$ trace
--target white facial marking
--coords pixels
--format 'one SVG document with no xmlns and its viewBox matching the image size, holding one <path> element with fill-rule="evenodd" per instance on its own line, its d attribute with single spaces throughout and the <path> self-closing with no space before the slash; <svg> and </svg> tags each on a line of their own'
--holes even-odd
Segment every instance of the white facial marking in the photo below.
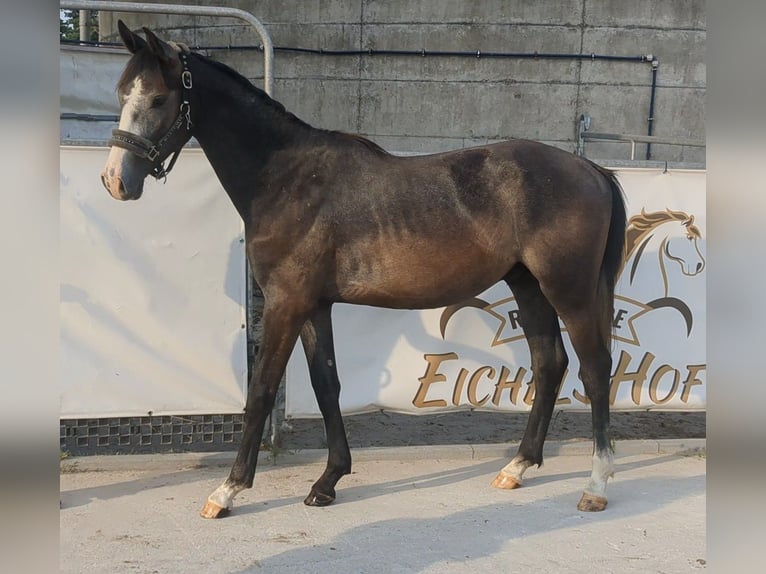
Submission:
<svg viewBox="0 0 766 574">
<path fill-rule="evenodd" d="M 124 98 L 125 102 L 122 108 L 119 124 L 119 129 L 140 135 L 144 135 L 140 130 L 140 126 L 136 120 L 141 117 L 141 100 L 145 93 L 144 83 L 140 77 L 136 77 L 128 93 Z"/>
</svg>

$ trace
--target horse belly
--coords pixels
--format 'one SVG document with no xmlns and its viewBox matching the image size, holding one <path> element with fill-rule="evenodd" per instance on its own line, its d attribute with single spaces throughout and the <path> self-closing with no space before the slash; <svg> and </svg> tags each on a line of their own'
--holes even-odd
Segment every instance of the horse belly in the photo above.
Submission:
<svg viewBox="0 0 766 574">
<path fill-rule="evenodd" d="M 350 303 L 392 308 L 433 308 L 456 303 L 471 297 L 486 289 L 504 277 L 515 262 L 509 250 L 488 251 L 474 243 L 451 241 L 436 244 L 431 241 L 426 241 L 371 246 L 358 246 L 350 252 L 338 252 L 336 284 L 341 301 Z"/>
</svg>

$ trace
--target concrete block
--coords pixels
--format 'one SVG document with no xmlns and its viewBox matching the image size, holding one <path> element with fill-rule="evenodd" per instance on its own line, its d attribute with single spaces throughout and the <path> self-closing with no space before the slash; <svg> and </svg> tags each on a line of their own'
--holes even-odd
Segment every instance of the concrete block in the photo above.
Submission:
<svg viewBox="0 0 766 574">
<path fill-rule="evenodd" d="M 361 25 L 356 23 L 313 24 L 295 23 L 275 24 L 268 27 L 271 37 L 275 46 L 299 47 L 303 48 L 337 50 L 355 50 L 360 49 Z"/>
<path fill-rule="evenodd" d="M 668 145 L 652 144 L 652 159 L 673 162 L 681 162 L 689 164 L 697 164 L 704 167 L 706 161 L 706 152 L 705 148 L 690 147 L 684 146 L 674 146 Z"/>
<path fill-rule="evenodd" d="M 647 134 L 647 120 L 649 112 L 650 88 L 646 87 L 586 84 L 581 87 L 579 106 L 577 117 L 584 113 L 588 114 L 592 117 L 591 131 L 624 134 Z"/>
<path fill-rule="evenodd" d="M 464 138 L 456 137 L 449 138 L 443 137 L 397 136 L 371 134 L 363 134 L 367 137 L 391 153 L 418 154 L 425 153 L 429 154 L 455 150 L 460 149 L 464 147 Z"/>
<path fill-rule="evenodd" d="M 126 13 L 120 12 L 99 11 L 99 34 L 101 39 L 107 41 L 119 41 L 118 20 L 122 20 L 131 30 L 140 32 L 143 27 L 147 27 L 153 31 L 157 32 L 162 36 L 165 30 L 189 28 L 193 28 L 195 23 L 191 16 L 156 14 Z"/>
<path fill-rule="evenodd" d="M 212 50 L 205 52 L 208 56 L 229 66 L 247 78 L 257 86 L 262 88 L 262 82 L 264 66 L 263 54 L 258 51 L 245 51 Z"/>
<path fill-rule="evenodd" d="M 281 46 L 331 50 L 358 50 L 360 45 L 360 26 L 356 24 L 321 24 L 313 25 L 291 24 L 273 26 L 273 39 L 275 46 Z M 326 77 L 352 79 L 359 79 L 360 56 L 340 55 L 342 56 L 306 54 L 277 51 L 275 55 L 275 75 L 284 78 L 313 78 Z"/>
<path fill-rule="evenodd" d="M 589 28 L 584 31 L 583 40 L 583 52 L 618 55 L 635 56 L 651 54 L 659 58 L 658 85 L 671 86 L 705 87 L 706 83 L 705 48 L 706 33 L 702 31 L 672 31 L 666 30 Z M 607 83 L 637 85 L 651 85 L 651 65 L 647 63 L 588 61 L 583 61 L 581 82 L 586 83 Z"/>
<path fill-rule="evenodd" d="M 346 56 L 314 55 L 278 52 L 275 56 L 274 75 L 279 78 L 306 79 L 315 79 L 328 78 L 354 80 L 359 80 L 360 56 Z"/>
<path fill-rule="evenodd" d="M 334 50 L 358 49 L 360 44 L 360 25 L 355 23 L 311 24 L 293 22 L 268 25 L 268 31 L 274 45 L 279 46 L 310 48 L 322 48 Z M 259 37 L 250 25 L 238 25 L 236 26 L 215 26 L 202 29 L 196 38 L 197 43 L 204 46 L 223 37 L 233 46 L 249 46 L 261 44 Z"/>
<path fill-rule="evenodd" d="M 390 150 L 410 152 L 442 151 L 512 137 L 543 140 L 570 151 L 575 148 L 576 119 L 585 111 L 593 117 L 592 131 L 646 134 L 652 69 L 649 63 L 592 61 L 370 56 L 320 56 L 278 52 L 275 57 L 275 97 L 312 125 L 367 134 Z M 234 6 L 251 12 L 267 26 L 276 45 L 343 50 L 365 49 L 428 50 L 583 53 L 638 56 L 652 53 L 660 59 L 655 116 L 655 135 L 693 139 L 704 138 L 705 52 L 706 30 L 705 6 L 703 0 L 650 0 L 634 4 L 613 0 L 544 0 L 529 2 L 443 0 L 439 2 L 413 2 L 402 0 L 317 0 L 310 2 L 259 0 L 212 0 L 212 5 Z M 168 38 L 202 46 L 256 46 L 261 40 L 249 26 L 238 20 L 102 12 L 102 28 L 116 34 L 116 17 L 123 17 L 134 29 L 146 25 Z M 259 51 L 218 49 L 211 53 L 262 87 L 263 57 Z M 687 162 L 704 161 L 704 148 L 654 145 L 654 158 Z M 625 159 L 629 153 L 629 144 L 586 143 L 590 157 Z"/>
<path fill-rule="evenodd" d="M 580 25 L 582 18 L 582 0 L 539 0 L 535 2 L 509 2 L 505 0 L 485 0 L 481 2 L 470 2 L 463 0 L 442 0 L 438 2 L 413 2 L 409 0 L 365 0 L 364 5 L 364 22 L 369 23 L 391 22 L 400 23 L 515 23 Z"/>
<path fill-rule="evenodd" d="M 585 143 L 585 157 L 594 160 L 630 160 L 631 144 L 626 142 L 613 142 L 589 141 Z M 646 144 L 637 144 L 635 151 L 635 160 L 642 160 L 646 157 L 645 153 L 646 148 Z"/>
<path fill-rule="evenodd" d="M 679 138 L 705 142 L 705 89 L 657 88 L 654 117 L 654 136 Z"/>
<path fill-rule="evenodd" d="M 573 138 L 563 140 L 537 140 L 542 143 L 558 148 L 573 154 L 576 148 L 576 143 Z"/>
<path fill-rule="evenodd" d="M 646 135 L 647 129 L 649 91 L 645 88 L 606 86 L 583 86 L 581 105 L 592 117 L 591 131 L 599 132 Z M 655 101 L 653 136 L 705 142 L 704 89 L 658 88 Z M 652 159 L 677 162 L 705 163 L 705 149 L 685 146 L 652 144 Z M 630 143 L 586 142 L 586 156 L 594 158 L 628 159 L 630 155 Z M 636 159 L 645 159 L 646 144 L 636 144 Z M 613 90 L 621 90 L 625 101 L 615 104 Z M 637 102 L 633 108 L 624 102 L 629 100 Z"/>
<path fill-rule="evenodd" d="M 263 44 L 260 36 L 252 26 L 244 24 L 240 21 L 225 25 L 221 25 L 221 20 L 217 26 L 195 27 L 194 45 L 204 48 L 218 46 L 257 46 Z M 273 40 L 273 35 L 269 29 L 269 34 Z"/>
<path fill-rule="evenodd" d="M 688 167 L 703 167 L 705 163 L 705 149 L 680 146 L 657 144 L 652 144 L 652 162 L 661 162 L 665 161 L 676 165 L 681 163 Z M 605 160 L 607 163 L 612 160 L 626 161 L 630 159 L 630 144 L 623 142 L 586 142 L 585 149 L 585 156 L 594 160 Z M 646 159 L 646 144 L 637 144 L 635 158 L 638 162 Z"/>
<path fill-rule="evenodd" d="M 578 53 L 580 46 L 580 34 L 575 28 L 546 26 L 486 25 L 465 26 L 455 25 L 421 26 L 391 25 L 366 25 L 361 32 L 363 49 L 390 50 L 465 51 L 532 53 L 536 52 L 563 53 Z M 576 82 L 577 60 L 469 58 L 460 57 L 416 56 L 407 57 L 377 55 L 365 57 L 362 62 L 362 77 L 366 79 L 394 78 L 400 80 L 447 80 L 486 81 L 508 80 Z"/>
<path fill-rule="evenodd" d="M 531 139 L 565 139 L 573 134 L 574 108 L 577 86 L 569 84 L 515 84 L 493 83 L 470 84 L 457 82 L 375 82 L 362 81 L 361 132 L 383 135 L 425 136 L 504 139 L 512 137 L 523 137 Z"/>
<path fill-rule="evenodd" d="M 359 94 L 358 82 L 341 80 L 315 79 L 296 80 L 292 79 L 275 79 L 275 94 L 280 102 L 290 111 L 304 121 L 315 127 L 357 133 L 357 126 Z"/>
<path fill-rule="evenodd" d="M 663 28 L 705 30 L 706 24 L 705 0 L 644 0 L 640 2 L 627 2 L 623 0 L 585 0 L 585 25 L 591 26 Z"/>
<path fill-rule="evenodd" d="M 496 139 L 492 138 L 463 138 L 463 147 L 467 148 L 485 145 L 506 141 L 510 138 L 500 138 Z"/>
<path fill-rule="evenodd" d="M 358 22 L 361 14 L 362 0 L 317 0 L 309 2 L 304 1 L 260 0 L 205 0 L 205 5 L 224 6 L 242 9 L 252 14 L 265 25 L 276 23 L 287 23 L 298 22 L 303 23 Z M 221 20 L 205 17 L 199 20 L 199 26 L 219 25 Z"/>
<path fill-rule="evenodd" d="M 316 49 L 321 48 L 332 50 L 355 50 L 359 48 L 360 25 L 332 24 L 305 25 L 301 24 L 278 24 L 270 27 L 272 40 L 275 46 L 299 47 Z M 274 71 L 275 77 L 288 78 L 334 78 L 359 79 L 359 56 L 341 56 L 306 54 L 275 50 Z M 263 53 L 259 51 L 245 50 L 237 50 L 235 46 L 256 45 L 260 43 L 251 29 L 240 27 L 235 30 L 220 27 L 201 30 L 198 40 L 201 46 L 234 46 L 230 54 L 225 56 L 216 53 L 216 57 L 226 62 L 248 62 L 254 59 L 263 60 Z"/>
</svg>

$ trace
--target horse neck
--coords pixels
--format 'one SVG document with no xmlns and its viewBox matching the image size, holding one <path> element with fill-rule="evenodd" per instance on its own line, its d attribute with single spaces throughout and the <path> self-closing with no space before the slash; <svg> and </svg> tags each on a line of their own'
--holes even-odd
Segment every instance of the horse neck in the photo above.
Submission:
<svg viewBox="0 0 766 574">
<path fill-rule="evenodd" d="M 295 117 L 257 88 L 248 87 L 210 64 L 195 66 L 193 94 L 191 102 L 195 136 L 240 215 L 245 218 L 253 198 L 260 189 L 261 174 L 274 153 L 294 145 L 312 128 Z"/>
</svg>

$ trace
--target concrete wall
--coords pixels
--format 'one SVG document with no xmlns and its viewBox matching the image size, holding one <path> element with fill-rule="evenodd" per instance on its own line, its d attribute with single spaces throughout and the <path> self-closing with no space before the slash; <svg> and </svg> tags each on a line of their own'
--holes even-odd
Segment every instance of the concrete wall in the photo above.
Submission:
<svg viewBox="0 0 766 574">
<path fill-rule="evenodd" d="M 276 52 L 274 96 L 305 121 L 317 126 L 364 134 L 388 149 L 400 151 L 439 151 L 515 137 L 540 140 L 574 152 L 578 120 L 584 112 L 592 117 L 591 132 L 647 134 L 652 66 L 647 63 L 593 61 L 371 56 L 317 56 Z M 701 0 L 648 0 L 640 2 L 613 0 L 439 1 L 383 0 L 212 0 L 207 5 L 225 5 L 248 10 L 265 23 L 276 46 L 349 50 L 370 49 L 585 53 L 634 56 L 652 54 L 659 58 L 654 135 L 704 141 L 706 71 L 705 66 L 705 3 Z M 262 86 L 262 54 L 233 47 L 260 44 L 257 34 L 240 20 L 119 14 L 133 28 L 148 26 L 168 38 L 183 41 L 193 47 L 232 46 L 231 50 L 209 51 Z M 704 163 L 704 148 L 653 145 L 653 159 Z M 630 145 L 592 142 L 585 146 L 588 157 L 603 159 L 627 159 Z M 113 40 L 117 14 L 101 13 L 101 35 Z"/>
</svg>

